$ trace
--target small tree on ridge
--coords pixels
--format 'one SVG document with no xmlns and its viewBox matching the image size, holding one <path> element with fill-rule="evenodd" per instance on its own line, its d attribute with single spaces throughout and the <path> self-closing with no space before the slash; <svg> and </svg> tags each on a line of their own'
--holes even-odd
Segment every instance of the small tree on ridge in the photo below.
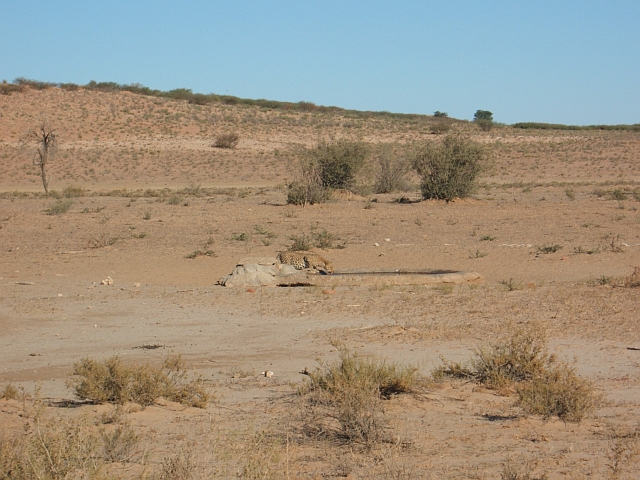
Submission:
<svg viewBox="0 0 640 480">
<path fill-rule="evenodd" d="M 33 158 L 33 164 L 40 168 L 43 186 L 47 195 L 49 192 L 49 183 L 50 179 L 47 175 L 46 169 L 49 162 L 54 156 L 57 150 L 58 144 L 57 134 L 49 124 L 43 120 L 37 128 L 28 131 L 22 138 L 21 142 L 25 147 L 32 146 L 36 149 L 37 157 Z"/>
</svg>

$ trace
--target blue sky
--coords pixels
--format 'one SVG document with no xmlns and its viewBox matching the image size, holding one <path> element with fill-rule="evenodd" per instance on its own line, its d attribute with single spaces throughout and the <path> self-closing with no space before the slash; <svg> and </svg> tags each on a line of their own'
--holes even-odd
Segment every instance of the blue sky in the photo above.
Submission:
<svg viewBox="0 0 640 480">
<path fill-rule="evenodd" d="M 579 124 L 640 123 L 640 1 L 543 0 L 337 1 L 179 1 L 3 0 L 0 21 L 0 77 L 10 81 L 21 76 L 40 80 L 84 84 L 91 80 L 141 84 L 158 89 L 189 88 L 198 93 L 214 93 L 288 101 L 305 101 L 354 109 L 433 114 L 437 109 L 457 118 L 471 119 L 476 109 L 491 110 L 496 121 L 508 123 L 527 121 Z"/>
</svg>

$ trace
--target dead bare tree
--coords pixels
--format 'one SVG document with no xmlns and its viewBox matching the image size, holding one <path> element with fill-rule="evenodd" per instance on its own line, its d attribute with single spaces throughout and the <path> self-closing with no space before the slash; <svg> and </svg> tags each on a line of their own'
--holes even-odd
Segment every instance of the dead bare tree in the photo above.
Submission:
<svg viewBox="0 0 640 480">
<path fill-rule="evenodd" d="M 58 144 L 57 134 L 44 119 L 37 128 L 29 130 L 22 138 L 22 143 L 24 147 L 34 147 L 38 156 L 33 158 L 33 164 L 40 168 L 43 185 L 47 195 L 49 192 L 49 183 L 50 179 L 47 175 L 46 169 L 49 162 L 54 156 L 57 150 Z"/>
</svg>

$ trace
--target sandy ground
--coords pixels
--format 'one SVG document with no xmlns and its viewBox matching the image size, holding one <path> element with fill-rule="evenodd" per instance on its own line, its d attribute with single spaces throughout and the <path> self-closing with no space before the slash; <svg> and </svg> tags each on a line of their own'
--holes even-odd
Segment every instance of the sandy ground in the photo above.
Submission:
<svg viewBox="0 0 640 480">
<path fill-rule="evenodd" d="M 136 141 L 112 126 L 92 140 L 80 131 L 86 149 L 102 149 L 115 177 L 97 160 L 95 180 L 85 183 L 81 156 L 74 157 L 56 174 L 92 190 L 72 203 L 68 213 L 47 215 L 55 199 L 15 195 L 0 197 L 0 386 L 10 383 L 32 393 L 38 384 L 53 416 L 97 415 L 108 407 L 73 403 L 73 393 L 65 384 L 74 363 L 84 356 L 103 360 L 115 354 L 127 362 L 160 363 L 169 352 L 182 354 L 190 368 L 203 375 L 217 400 L 204 410 L 165 402 L 128 414 L 149 448 L 151 469 L 182 445 L 195 453 L 201 476 L 220 478 L 499 478 L 507 464 L 547 478 L 613 478 L 614 432 L 638 427 L 640 419 L 640 289 L 617 286 L 640 262 L 640 203 L 631 196 L 640 166 L 637 134 L 578 133 L 557 138 L 501 133 L 518 143 L 519 158 L 498 154 L 493 174 L 482 179 L 485 186 L 467 201 L 400 204 L 393 201 L 402 195 L 417 199 L 417 192 L 392 195 L 342 196 L 326 204 L 302 208 L 287 206 L 281 184 L 290 173 L 288 161 L 273 152 L 293 139 L 281 132 L 279 140 L 266 144 L 268 163 L 255 145 L 270 138 L 260 122 L 244 122 L 257 130 L 255 143 L 231 152 L 213 153 L 182 118 L 184 130 L 175 129 L 173 141 L 153 146 L 163 156 L 172 148 L 183 153 L 167 178 L 160 169 L 136 181 L 118 151 Z M 540 323 L 548 332 L 550 351 L 575 364 L 578 374 L 593 381 L 604 399 L 594 413 L 579 424 L 525 415 L 513 399 L 465 382 L 429 383 L 414 394 L 395 397 L 384 403 L 394 442 L 369 453 L 331 443 L 300 440 L 299 426 L 305 410 L 294 392 L 305 377 L 300 371 L 337 358 L 336 340 L 366 355 L 417 365 L 425 377 L 444 359 L 467 361 L 477 346 L 493 342 L 515 327 L 532 322 Z M 332 295 L 314 287 L 230 289 L 215 285 L 244 256 L 272 256 L 292 243 L 291 236 L 330 232 L 335 247 L 321 251 L 339 269 L 415 268 L 477 271 L 483 280 L 460 286 L 337 287 Z M 21 112 L 37 100 L 68 112 L 67 137 L 78 114 L 100 116 L 101 108 L 148 110 L 154 101 L 126 95 L 33 92 L 2 98 L 0 147 L 13 153 L 18 132 L 28 123 Z M 201 168 L 190 180 L 181 167 L 199 155 L 229 156 L 233 168 L 205 185 L 221 189 L 206 195 L 174 194 L 180 201 L 169 203 L 170 196 L 132 198 L 106 194 L 99 186 L 139 188 L 161 185 L 176 188 L 205 179 Z M 27 152 L 5 154 L 0 184 L 4 191 L 36 189 L 39 178 L 20 168 Z M 21 429 L 26 402 L 0 399 L 0 427 L 5 435 Z M 560 143 L 598 150 L 594 155 L 558 160 L 540 145 Z M 638 456 L 629 456 L 621 465 L 617 478 L 638 478 Z M 129 477 L 145 469 L 136 462 L 114 467 L 116 477 Z M 250 188 L 225 189 L 237 179 L 235 167 Z M 298 137 L 308 142 L 315 127 L 302 125 Z M 616 200 L 608 193 L 616 187 L 627 191 L 626 200 Z M 186 257 L 197 250 L 213 252 L 213 256 Z M 140 121 L 132 132 L 155 128 Z M 272 114 L 253 111 L 243 113 L 258 118 Z M 527 155 L 539 166 L 532 176 Z M 562 247 L 554 253 L 541 252 L 554 244 Z M 600 143 L 616 154 L 604 156 Z M 275 372 L 270 379 L 259 375 L 266 370 Z M 155 105 L 187 111 L 186 106 Z M 203 140 L 213 132 L 202 127 Z M 109 276 L 113 285 L 99 284 Z M 507 183 L 536 180 L 537 184 Z"/>
</svg>

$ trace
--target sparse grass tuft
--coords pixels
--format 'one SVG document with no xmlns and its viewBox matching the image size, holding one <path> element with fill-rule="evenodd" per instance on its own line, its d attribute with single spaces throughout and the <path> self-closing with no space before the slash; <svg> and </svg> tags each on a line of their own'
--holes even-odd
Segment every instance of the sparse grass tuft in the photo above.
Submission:
<svg viewBox="0 0 640 480">
<path fill-rule="evenodd" d="M 503 280 L 499 282 L 506 287 L 507 291 L 514 291 L 519 289 L 520 285 L 512 278 L 508 280 Z"/>
<path fill-rule="evenodd" d="M 173 355 L 166 358 L 161 368 L 156 368 L 146 364 L 125 366 L 116 355 L 102 362 L 85 357 L 75 364 L 73 372 L 75 378 L 70 379 L 68 384 L 74 391 L 78 398 L 90 400 L 95 403 L 113 403 L 122 404 L 128 401 L 132 401 L 139 404 L 143 407 L 153 404 L 161 396 L 173 401 L 177 401 L 186 405 L 204 408 L 210 399 L 210 394 L 206 391 L 202 377 L 197 377 L 192 380 L 188 380 L 184 364 L 180 356 Z"/>
<path fill-rule="evenodd" d="M 543 254 L 550 254 L 555 253 L 559 251 L 563 248 L 563 246 L 558 244 L 545 244 L 545 245 L 538 247 L 537 252 Z"/>
<path fill-rule="evenodd" d="M 48 208 L 44 211 L 49 215 L 61 215 L 69 211 L 74 202 L 70 198 L 65 200 L 59 200 L 55 202 L 50 204 Z"/>
<path fill-rule="evenodd" d="M 636 266 L 631 274 L 623 279 L 622 286 L 629 288 L 640 288 L 640 267 Z"/>
<path fill-rule="evenodd" d="M 87 245 L 88 248 L 96 249 L 114 245 L 119 239 L 119 237 L 111 237 L 105 234 L 104 234 L 99 237 L 93 237 L 88 240 Z"/>
</svg>

